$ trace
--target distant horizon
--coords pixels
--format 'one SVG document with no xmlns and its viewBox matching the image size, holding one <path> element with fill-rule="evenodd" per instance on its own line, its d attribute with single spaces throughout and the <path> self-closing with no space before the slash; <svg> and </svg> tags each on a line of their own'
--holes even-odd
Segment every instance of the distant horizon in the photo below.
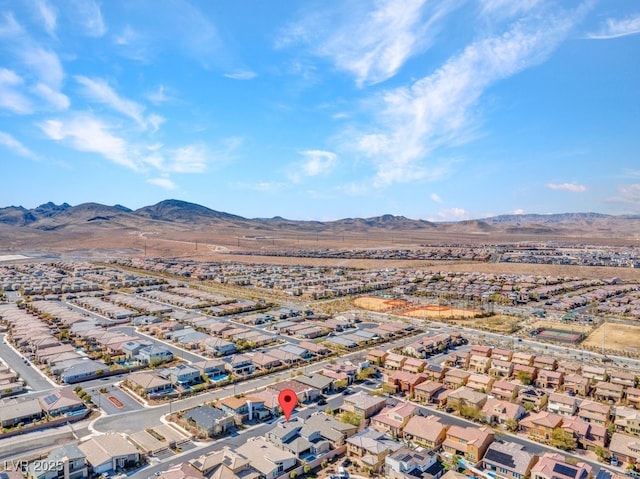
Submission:
<svg viewBox="0 0 640 479">
<path fill-rule="evenodd" d="M 527 216 L 581 215 L 625 216 L 638 216 L 633 214 L 618 214 L 618 215 L 592 211 L 566 211 L 554 213 L 506 213 L 489 216 L 456 220 L 431 220 L 424 218 L 416 218 L 400 214 L 382 213 L 370 216 L 347 216 L 329 219 L 305 218 L 299 218 L 287 217 L 280 214 L 276 214 L 269 216 L 245 216 L 233 211 L 221 210 L 207 205 L 184 200 L 176 198 L 166 198 L 152 204 L 146 204 L 133 208 L 128 205 L 121 203 L 107 204 L 94 201 L 87 201 L 75 204 L 65 201 L 58 203 L 51 201 L 44 202 L 32 207 L 17 204 L 0 206 L 0 209 L 12 207 L 19 208 L 21 207 L 27 210 L 33 210 L 41 206 L 52 203 L 56 206 L 61 206 L 66 203 L 71 207 L 75 207 L 87 204 L 95 204 L 110 207 L 115 207 L 120 206 L 129 209 L 131 212 L 148 207 L 154 206 L 163 202 L 174 201 L 200 206 L 216 212 L 240 216 L 247 219 L 267 219 L 280 218 L 293 221 L 310 221 L 327 222 L 338 221 L 348 219 L 360 219 L 377 218 L 389 215 L 395 217 L 402 217 L 414 221 L 426 221 L 434 223 L 455 223 L 465 221 L 476 221 L 500 217 Z"/>
<path fill-rule="evenodd" d="M 441 222 L 533 212 L 595 211 L 615 215 L 640 213 L 640 69 L 634 67 L 640 54 L 640 5 L 636 2 L 596 2 L 589 0 L 474 0 L 348 0 L 245 2 L 193 0 L 117 2 L 32 0 L 27 2 L 0 1 L 0 156 L 0 204 L 38 205 L 50 201 L 78 204 L 90 198 L 104 204 L 153 205 L 169 194 L 244 216 L 329 219 L 376 216 L 377 212 Z"/>
</svg>

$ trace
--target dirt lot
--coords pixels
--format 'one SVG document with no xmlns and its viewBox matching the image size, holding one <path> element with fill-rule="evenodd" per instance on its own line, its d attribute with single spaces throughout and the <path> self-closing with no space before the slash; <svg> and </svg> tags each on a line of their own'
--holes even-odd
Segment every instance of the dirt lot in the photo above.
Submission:
<svg viewBox="0 0 640 479">
<path fill-rule="evenodd" d="M 541 320 L 534 322 L 531 326 L 534 328 L 543 328 L 567 331 L 578 333 L 587 333 L 591 330 L 591 326 L 577 324 L 556 322 L 552 321 L 547 321 Z"/>
<path fill-rule="evenodd" d="M 404 300 L 389 299 L 367 296 L 360 297 L 353 300 L 354 305 L 360 308 L 372 311 L 382 312 L 400 308 L 407 306 L 408 302 Z"/>
<path fill-rule="evenodd" d="M 471 328 L 499 333 L 512 333 L 516 331 L 521 320 L 520 318 L 504 315 L 497 315 L 492 317 L 482 318 L 478 318 L 467 320 L 457 320 L 449 321 L 449 323 Z"/>
<path fill-rule="evenodd" d="M 626 351 L 637 354 L 640 354 L 640 326 L 635 326 L 620 324 L 606 323 L 598 328 L 592 333 L 588 337 L 582 344 L 586 346 L 601 348 L 603 340 L 603 334 L 605 337 L 605 349 L 619 352 Z"/>
<path fill-rule="evenodd" d="M 478 311 L 458 308 L 442 305 L 426 305 L 413 308 L 407 311 L 402 312 L 401 315 L 417 318 L 472 318 L 481 312 Z"/>
</svg>

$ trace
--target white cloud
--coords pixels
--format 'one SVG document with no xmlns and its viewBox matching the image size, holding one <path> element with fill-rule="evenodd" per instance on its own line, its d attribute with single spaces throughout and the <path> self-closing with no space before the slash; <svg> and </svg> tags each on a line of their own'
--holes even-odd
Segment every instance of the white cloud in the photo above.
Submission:
<svg viewBox="0 0 640 479">
<path fill-rule="evenodd" d="M 55 9 L 45 0 L 34 0 L 35 8 L 37 13 L 40 17 L 43 23 L 44 28 L 47 33 L 51 36 L 55 36 L 57 21 L 57 13 Z"/>
<path fill-rule="evenodd" d="M 458 221 L 465 220 L 470 218 L 470 213 L 462 208 L 451 208 L 442 210 L 437 213 L 435 218 L 431 218 L 431 221 Z"/>
<path fill-rule="evenodd" d="M 587 38 L 594 39 L 611 39 L 640 33 L 640 14 L 635 14 L 637 15 L 621 19 L 616 19 L 610 18 L 605 21 L 598 32 L 594 32 L 587 35 Z"/>
<path fill-rule="evenodd" d="M 23 83 L 22 78 L 12 71 L 4 68 L 0 68 L 0 107 L 8 110 L 14 113 L 21 114 L 28 114 L 32 112 L 33 108 L 28 98 L 15 88 Z"/>
<path fill-rule="evenodd" d="M 515 1 L 511 0 L 482 0 L 479 5 L 482 14 L 497 20 L 511 18 L 529 11 L 541 4 L 541 0 L 519 0 Z"/>
<path fill-rule="evenodd" d="M 61 88 L 64 78 L 64 71 L 61 63 L 58 57 L 54 52 L 41 47 L 33 46 L 25 46 L 19 49 L 19 55 L 26 66 L 36 74 L 41 82 L 56 90 Z"/>
<path fill-rule="evenodd" d="M 167 88 L 163 85 L 159 85 L 157 89 L 146 94 L 146 98 L 154 104 L 157 105 L 168 102 L 174 98 L 168 94 Z"/>
<path fill-rule="evenodd" d="M 21 26 L 16 20 L 13 14 L 10 12 L 8 13 L 4 13 L 4 22 L 0 23 L 0 36 L 14 37 L 23 33 L 23 30 Z"/>
<path fill-rule="evenodd" d="M 250 71 L 244 70 L 246 71 L 239 71 L 231 73 L 225 74 L 223 75 L 227 78 L 238 80 L 249 80 L 253 79 L 257 77 L 257 73 Z"/>
<path fill-rule="evenodd" d="M 521 215 L 525 214 L 525 213 L 524 209 L 519 208 L 512 211 L 512 214 L 517 215 Z"/>
<path fill-rule="evenodd" d="M 0 131 L 0 145 L 2 145 L 8 149 L 21 156 L 29 158 L 36 158 L 36 155 L 11 135 L 7 133 Z"/>
<path fill-rule="evenodd" d="M 167 190 L 175 190 L 177 187 L 175 183 L 171 180 L 168 178 L 153 178 L 146 180 L 147 183 L 152 184 L 158 186 Z"/>
<path fill-rule="evenodd" d="M 547 183 L 546 187 L 553 190 L 567 191 L 577 193 L 583 192 L 587 191 L 587 186 L 573 183 L 564 183 L 560 184 L 552 183 Z"/>
<path fill-rule="evenodd" d="M 300 162 L 296 163 L 290 167 L 293 169 L 290 171 L 289 178 L 292 182 L 300 182 L 303 177 L 312 177 L 326 175 L 334 169 L 338 161 L 338 156 L 332 152 L 321 150 L 308 150 L 300 152 L 304 159 Z"/>
<path fill-rule="evenodd" d="M 394 76 L 406 61 L 413 56 L 426 50 L 437 32 L 437 26 L 447 13 L 459 3 L 454 1 L 440 2 L 434 7 L 426 8 L 427 0 L 395 0 L 371 2 L 367 0 L 361 2 L 341 3 L 339 9 L 327 9 L 321 14 L 316 13 L 288 26 L 276 43 L 277 48 L 294 43 L 308 43 L 316 55 L 330 59 L 337 68 L 353 75 L 358 86 L 368 85 L 378 83 Z"/>
<path fill-rule="evenodd" d="M 95 153 L 99 154 L 114 163 L 136 171 L 140 169 L 134 158 L 133 148 L 122 138 L 113 134 L 105 123 L 92 115 L 79 115 L 65 121 L 55 119 L 47 120 L 39 125 L 46 136 L 55 141 L 62 141 L 68 144 L 73 148 L 80 151 Z"/>
<path fill-rule="evenodd" d="M 432 74 L 415 82 L 411 86 L 387 90 L 370 104 L 376 121 L 368 131 L 350 132 L 344 136 L 349 146 L 372 161 L 376 170 L 373 186 L 382 187 L 398 182 L 439 179 L 450 171 L 450 162 L 436 161 L 430 157 L 437 148 L 455 146 L 469 141 L 475 127 L 475 106 L 487 88 L 498 82 L 544 61 L 567 35 L 579 17 L 579 12 L 571 12 L 561 16 L 550 16 L 541 20 L 537 17 L 516 22 L 505 33 L 477 41 L 469 45 L 458 55 L 449 59 L 442 67 Z"/>
<path fill-rule="evenodd" d="M 68 97 L 62 93 L 53 89 L 47 85 L 42 83 L 40 83 L 35 86 L 34 90 L 36 94 L 49 103 L 54 109 L 59 110 L 64 110 L 68 109 L 70 105 L 70 101 Z"/>
<path fill-rule="evenodd" d="M 443 201 L 439 195 L 437 193 L 433 192 L 430 196 L 431 200 L 437 203 L 443 203 Z"/>
<path fill-rule="evenodd" d="M 83 76 L 75 76 L 76 81 L 84 87 L 84 91 L 87 96 L 94 101 L 105 104 L 114 110 L 132 119 L 145 130 L 150 124 L 156 131 L 164 119 L 157 115 L 150 115 L 146 118 L 144 114 L 145 106 L 120 96 L 115 91 L 106 81 L 96 78 L 94 79 Z"/>
<path fill-rule="evenodd" d="M 74 0 L 69 3 L 67 12 L 71 19 L 83 29 L 86 35 L 93 37 L 100 37 L 104 36 L 107 30 L 100 7 L 95 0 Z"/>
<path fill-rule="evenodd" d="M 204 147 L 200 145 L 189 145 L 175 150 L 171 156 L 166 168 L 169 171 L 180 173 L 199 173 L 205 171 L 207 163 L 206 159 L 207 155 Z"/>
<path fill-rule="evenodd" d="M 605 200 L 610 203 L 620 203 L 629 204 L 633 211 L 640 211 L 640 183 L 631 183 L 633 184 L 619 185 L 617 189 L 617 196 Z"/>
</svg>

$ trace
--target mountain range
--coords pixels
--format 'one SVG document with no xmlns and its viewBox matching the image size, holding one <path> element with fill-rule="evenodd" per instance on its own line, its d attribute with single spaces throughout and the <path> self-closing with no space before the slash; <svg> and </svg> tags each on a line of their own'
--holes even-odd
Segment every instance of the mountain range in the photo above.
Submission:
<svg viewBox="0 0 640 479">
<path fill-rule="evenodd" d="M 156 228 L 167 228 L 173 231 L 201 231 L 208 228 L 219 227 L 258 232 L 332 232 L 336 233 L 380 231 L 399 232 L 493 234 L 545 236 L 602 237 L 633 238 L 640 234 L 640 216 L 591 213 L 535 214 L 504 215 L 480 219 L 454 222 L 436 222 L 410 219 L 403 216 L 385 215 L 368 218 L 348 218 L 332 221 L 312 221 L 290 220 L 278 216 L 271 218 L 248 218 L 211 209 L 204 206 L 174 199 L 170 199 L 134 210 L 120 205 L 109 206 L 97 203 L 85 203 L 74 206 L 64 203 L 57 205 L 51 202 L 29 209 L 19 206 L 0 207 L 0 230 L 7 234 L 22 232 L 72 231 L 79 232 L 100 230 L 106 232 L 111 229 L 147 231 Z"/>
</svg>

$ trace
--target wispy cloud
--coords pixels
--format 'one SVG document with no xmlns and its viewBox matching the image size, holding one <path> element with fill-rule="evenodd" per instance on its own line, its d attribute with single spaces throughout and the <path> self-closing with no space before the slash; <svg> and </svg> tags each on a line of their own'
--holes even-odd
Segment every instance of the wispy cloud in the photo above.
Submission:
<svg viewBox="0 0 640 479">
<path fill-rule="evenodd" d="M 640 212 L 640 183 L 633 183 L 631 184 L 619 185 L 617 188 L 617 192 L 616 196 L 604 200 L 609 203 L 620 203 L 628 205 L 633 212 Z"/>
<path fill-rule="evenodd" d="M 465 220 L 470 218 L 470 213 L 466 210 L 462 208 L 450 208 L 439 211 L 434 217 L 429 218 L 430 221 L 458 221 Z"/>
<path fill-rule="evenodd" d="M 587 186 L 574 183 L 563 183 L 559 184 L 555 183 L 549 183 L 545 185 L 549 189 L 553 190 L 566 191 L 570 192 L 579 193 L 587 191 Z"/>
<path fill-rule="evenodd" d="M 594 39 L 611 39 L 640 33 L 640 13 L 635 15 L 619 19 L 610 18 L 605 21 L 597 32 L 588 33 L 587 38 Z"/>
<path fill-rule="evenodd" d="M 541 4 L 542 0 L 520 0 L 516 1 L 510 0 L 481 0 L 479 3 L 480 12 L 484 15 L 499 20 L 512 18 L 530 11 Z"/>
<path fill-rule="evenodd" d="M 140 168 L 133 157 L 132 149 L 125 140 L 112 132 L 108 125 L 92 115 L 77 115 L 67 120 L 51 119 L 38 125 L 47 137 L 53 140 L 65 142 L 74 149 L 85 152 L 97 153 L 112 162 L 138 172 Z"/>
<path fill-rule="evenodd" d="M 64 94 L 59 91 L 55 90 L 48 85 L 42 83 L 38 83 L 34 88 L 34 92 L 44 100 L 52 107 L 57 110 L 65 110 L 69 108 L 70 104 L 70 99 Z"/>
<path fill-rule="evenodd" d="M 4 68 L 0 68 L 0 108 L 4 108 L 14 113 L 21 114 L 28 114 L 33 111 L 33 107 L 29 99 L 16 88 L 23 83 L 22 78 L 12 71 Z"/>
<path fill-rule="evenodd" d="M 107 30 L 99 4 L 94 0 L 72 0 L 68 5 L 67 13 L 73 21 L 81 27 L 86 35 L 93 37 L 101 37 L 105 35 Z"/>
<path fill-rule="evenodd" d="M 150 125 L 155 131 L 164 120 L 163 118 L 158 115 L 153 114 L 148 116 L 144 116 L 145 107 L 138 103 L 120 96 L 115 91 L 104 79 L 90 78 L 83 76 L 76 76 L 75 78 L 78 83 L 84 87 L 84 92 L 91 100 L 105 104 L 112 109 L 128 117 L 133 120 L 140 126 L 146 130 Z"/>
<path fill-rule="evenodd" d="M 519 208 L 512 211 L 511 214 L 517 215 L 521 215 L 525 214 L 525 213 L 524 209 L 520 208 Z"/>
<path fill-rule="evenodd" d="M 302 161 L 297 163 L 292 166 L 293 169 L 289 175 L 290 180 L 294 182 L 300 182 L 303 177 L 314 177 L 328 174 L 335 168 L 338 162 L 338 156 L 332 152 L 321 150 L 308 150 L 300 152 L 303 157 Z"/>
<path fill-rule="evenodd" d="M 252 71 L 245 70 L 243 71 L 239 71 L 231 73 L 223 74 L 227 78 L 238 80 L 249 80 L 253 79 L 257 77 L 257 73 L 256 73 Z"/>
<path fill-rule="evenodd" d="M 210 164 L 228 161 L 234 149 L 240 145 L 237 138 L 224 139 L 217 150 L 212 150 L 204 144 L 191 144 L 175 147 L 169 147 L 159 143 L 145 144 L 139 140 L 131 140 L 130 135 L 123 131 L 121 125 L 115 126 L 110 124 L 92 113 L 75 113 L 63 118 L 50 119 L 38 124 L 43 133 L 50 139 L 61 143 L 75 150 L 97 154 L 111 162 L 134 171 L 143 173 L 156 172 L 163 178 L 172 173 L 183 174 L 204 173 Z"/>
<path fill-rule="evenodd" d="M 169 190 L 174 190 L 178 187 L 177 186 L 171 179 L 167 178 L 151 178 L 146 180 L 147 183 L 158 186 L 164 189 Z"/>
<path fill-rule="evenodd" d="M 431 192 L 430 199 L 433 201 L 437 203 L 443 203 L 443 201 L 442 199 L 437 193 L 433 192 L 432 194 Z"/>
<path fill-rule="evenodd" d="M 9 134 L 5 132 L 0 131 L 0 145 L 2 145 L 8 149 L 21 156 L 28 158 L 35 159 L 36 155 L 19 141 Z"/>
<path fill-rule="evenodd" d="M 325 9 L 323 14 L 316 13 L 290 25 L 281 34 L 275 45 L 281 47 L 296 43 L 307 43 L 315 55 L 330 59 L 338 69 L 352 74 L 359 86 L 378 83 L 394 76 L 407 60 L 417 54 L 425 51 L 430 45 L 441 21 L 459 2 L 455 1 L 438 2 L 435 7 L 427 6 L 426 0 L 392 0 L 388 1 L 376 1 L 373 5 L 368 1 L 341 3 L 339 9 Z"/>
<path fill-rule="evenodd" d="M 32 0 L 35 8 L 36 12 L 42 21 L 44 29 L 50 36 L 54 37 L 56 32 L 57 20 L 57 13 L 55 9 L 45 0 Z"/>
<path fill-rule="evenodd" d="M 432 180 L 440 178 L 448 173 L 452 166 L 450 161 L 438 161 L 434 154 L 438 148 L 456 146 L 471 140 L 476 126 L 476 105 L 487 88 L 532 66 L 542 63 L 566 36 L 580 16 L 580 11 L 548 16 L 542 20 L 536 16 L 516 22 L 502 34 L 482 39 L 470 44 L 458 55 L 450 59 L 434 73 L 415 82 L 411 86 L 387 90 L 370 104 L 375 120 L 369 131 L 349 132 L 346 141 L 354 149 L 372 161 L 376 171 L 373 186 L 384 187 L 393 183 L 413 181 L 417 179 Z"/>
</svg>

